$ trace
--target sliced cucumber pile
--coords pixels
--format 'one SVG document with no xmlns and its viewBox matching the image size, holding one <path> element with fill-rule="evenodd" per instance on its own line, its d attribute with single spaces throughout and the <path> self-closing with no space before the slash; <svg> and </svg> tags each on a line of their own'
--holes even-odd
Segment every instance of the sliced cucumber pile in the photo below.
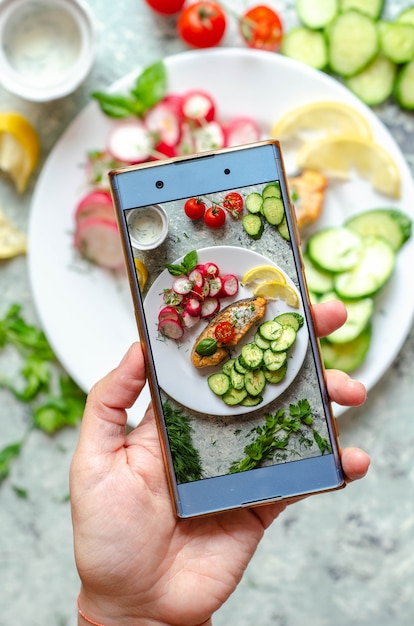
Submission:
<svg viewBox="0 0 414 626">
<path fill-rule="evenodd" d="M 287 371 L 287 352 L 295 343 L 297 334 L 305 323 L 303 317 L 297 312 L 279 314 L 273 320 L 265 321 L 259 326 L 252 342 L 243 345 L 238 356 L 230 359 L 223 364 L 220 372 L 216 372 L 208 377 L 208 384 L 212 392 L 221 397 L 228 406 L 256 406 L 262 402 L 264 389 L 267 384 L 277 384 L 283 380 Z"/>
<path fill-rule="evenodd" d="M 247 195 L 245 202 L 246 208 L 248 212 L 242 219 L 242 225 L 246 233 L 252 238 L 256 240 L 261 238 L 265 222 L 276 227 L 279 233 L 285 240 L 289 240 L 289 234 L 285 216 L 283 201 L 281 197 L 281 190 L 278 182 L 267 183 L 261 193 L 257 192 L 253 192 Z"/>
<path fill-rule="evenodd" d="M 296 0 L 296 7 L 300 25 L 285 33 L 280 52 L 321 70 L 336 74 L 360 99 L 370 106 L 378 105 L 393 96 L 401 107 L 410 110 L 414 109 L 414 5 L 402 10 L 393 22 L 383 19 L 384 0 Z"/>
<path fill-rule="evenodd" d="M 309 238 L 304 255 L 304 267 L 312 302 L 323 302 L 337 298 L 346 304 L 348 319 L 342 327 L 320 342 L 325 366 L 351 372 L 361 365 L 367 355 L 372 335 L 372 320 L 375 309 L 375 297 L 392 276 L 398 252 L 411 236 L 412 223 L 409 217 L 397 209 L 386 208 L 365 211 L 348 219 L 343 226 L 326 228 L 314 234 Z"/>
</svg>

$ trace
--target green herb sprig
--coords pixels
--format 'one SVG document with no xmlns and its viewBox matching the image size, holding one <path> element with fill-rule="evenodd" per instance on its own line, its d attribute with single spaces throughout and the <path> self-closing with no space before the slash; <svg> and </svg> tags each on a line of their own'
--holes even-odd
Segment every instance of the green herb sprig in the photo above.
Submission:
<svg viewBox="0 0 414 626">
<path fill-rule="evenodd" d="M 168 270 L 170 274 L 174 276 L 178 276 L 190 273 L 196 266 L 198 262 L 198 255 L 196 249 L 186 254 L 183 259 L 181 264 L 166 264 L 165 266 Z"/>
<path fill-rule="evenodd" d="M 191 417 L 180 410 L 173 407 L 167 400 L 163 405 L 167 431 L 173 460 L 173 464 L 178 483 L 183 483 L 201 479 L 202 475 L 202 469 L 200 456 L 198 451 L 194 447 L 192 439 L 192 434 Z"/>
</svg>

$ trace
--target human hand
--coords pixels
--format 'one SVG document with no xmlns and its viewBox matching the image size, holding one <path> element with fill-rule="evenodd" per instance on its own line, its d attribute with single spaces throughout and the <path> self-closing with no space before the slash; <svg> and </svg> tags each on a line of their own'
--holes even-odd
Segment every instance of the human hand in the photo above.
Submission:
<svg viewBox="0 0 414 626">
<path fill-rule="evenodd" d="M 194 626 L 207 620 L 222 605 L 237 586 L 266 529 L 287 505 L 282 503 L 228 512 L 200 519 L 178 520 L 173 513 L 153 411 L 149 409 L 136 429 L 126 434 L 126 409 L 132 406 L 145 384 L 144 360 L 139 344 L 134 344 L 116 369 L 94 386 L 89 395 L 81 428 L 79 441 L 71 467 L 71 499 L 76 561 L 82 583 L 80 603 L 83 612 L 91 619 L 106 626 Z M 330 371 L 327 377 L 328 391 L 332 400 L 340 404 L 355 406 L 365 402 L 365 390 L 362 384 L 352 380 L 342 372 Z M 314 307 L 315 324 L 320 337 L 330 333 L 346 320 L 345 308 L 337 301 Z M 368 469 L 369 457 L 361 450 L 349 448 L 342 451 L 342 464 L 348 479 L 353 480 L 363 477 Z M 88 623 L 79 616 L 79 625 Z"/>
</svg>

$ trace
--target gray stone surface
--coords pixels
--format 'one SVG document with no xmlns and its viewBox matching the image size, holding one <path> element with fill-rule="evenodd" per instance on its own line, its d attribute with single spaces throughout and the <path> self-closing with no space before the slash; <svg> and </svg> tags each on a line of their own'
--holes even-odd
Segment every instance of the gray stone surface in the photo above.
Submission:
<svg viewBox="0 0 414 626">
<path fill-rule="evenodd" d="M 290 508 L 267 532 L 238 589 L 213 619 L 216 626 L 260 624 L 264 626 L 407 626 L 413 624 L 414 610 L 413 582 L 414 578 L 414 462 L 413 378 L 414 336 L 412 331 L 397 358 L 383 378 L 372 391 L 363 409 L 348 411 L 340 421 L 342 445 L 357 444 L 372 454 L 372 465 L 368 478 L 338 494 L 331 494 L 305 501 Z M 0 626 L 74 626 L 76 622 L 75 601 L 79 585 L 72 552 L 72 535 L 68 494 L 68 468 L 77 438 L 77 429 L 62 432 L 50 438 L 36 431 L 30 433 L 8 479 L 0 487 Z M 27 115 L 41 133 L 42 155 L 37 174 L 58 137 L 88 101 L 92 90 L 102 89 L 132 70 L 185 48 L 175 36 L 174 21 L 155 17 L 140 0 L 119 0 L 111 4 L 104 0 L 88 0 L 99 30 L 97 58 L 90 76 L 73 95 L 50 104 L 30 104 L 0 89 L 0 108 L 19 111 Z M 36 324 L 38 320 L 30 292 L 26 257 L 0 263 L 0 314 L 4 313 L 12 302 L 21 302 L 25 317 Z M 0 449 L 21 437 L 27 422 L 27 408 L 0 389 Z M 393 103 L 376 110 L 405 153 L 410 166 L 414 168 L 413 115 L 399 111 Z M 16 225 L 26 231 L 32 193 L 36 180 L 35 175 L 26 194 L 20 198 L 6 179 L 0 178 L 0 206 Z M 283 13 L 286 26 L 294 23 L 293 0 L 268 2 Z M 0 351 L 0 371 L 7 372 L 14 367 L 11 353 Z M 392 17 L 410 1 L 387 1 L 388 16 Z M 252 4 L 246 0 L 228 0 L 227 5 L 239 10 Z M 240 45 L 232 24 L 225 45 Z M 27 499 L 19 498 L 14 487 L 27 490 Z"/>
</svg>

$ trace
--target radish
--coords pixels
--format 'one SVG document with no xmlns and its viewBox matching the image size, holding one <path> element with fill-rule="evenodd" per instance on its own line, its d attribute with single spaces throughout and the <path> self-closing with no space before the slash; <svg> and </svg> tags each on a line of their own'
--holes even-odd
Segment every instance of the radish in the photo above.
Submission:
<svg viewBox="0 0 414 626">
<path fill-rule="evenodd" d="M 166 305 L 174 307 L 175 306 L 179 306 L 183 299 L 183 296 L 175 292 L 171 289 L 165 289 L 163 295 L 163 300 Z"/>
<path fill-rule="evenodd" d="M 102 189 L 97 189 L 86 194 L 79 202 L 75 211 L 75 220 L 77 224 L 81 220 L 91 217 L 100 218 L 111 220 L 115 220 L 114 210 L 111 195 L 109 192 Z"/>
<path fill-rule="evenodd" d="M 178 312 L 174 307 L 170 306 L 164 306 L 160 311 L 158 315 L 158 321 L 160 321 L 165 318 L 174 319 L 178 322 L 180 320 L 180 316 Z"/>
<path fill-rule="evenodd" d="M 182 275 L 175 278 L 172 284 L 172 288 L 174 292 L 180 295 L 185 295 L 189 294 L 192 290 L 193 285 L 186 275 Z"/>
<path fill-rule="evenodd" d="M 133 164 L 147 161 L 150 157 L 154 148 L 154 139 L 143 122 L 135 118 L 131 118 L 113 125 L 108 137 L 108 152 L 116 159 L 124 163 Z"/>
<path fill-rule="evenodd" d="M 239 288 L 239 282 L 236 276 L 232 274 L 226 274 L 222 279 L 222 288 L 221 297 L 231 297 L 235 296 L 238 292 Z"/>
<path fill-rule="evenodd" d="M 198 324 L 200 321 L 200 316 L 193 316 L 186 311 L 184 311 L 182 315 L 182 320 L 185 327 L 186 328 L 191 328 Z"/>
<path fill-rule="evenodd" d="M 224 147 L 226 143 L 225 132 L 223 127 L 217 121 L 212 121 L 199 128 L 197 128 L 193 131 L 194 149 L 196 153 Z"/>
<path fill-rule="evenodd" d="M 182 129 L 181 139 L 179 143 L 176 147 L 177 155 L 184 155 L 193 154 L 195 150 L 193 135 L 192 129 L 188 123 L 182 123 Z"/>
<path fill-rule="evenodd" d="M 229 123 L 225 129 L 226 145 L 230 147 L 244 144 L 253 143 L 259 141 L 261 136 L 261 132 L 259 127 L 253 119 L 244 117 L 238 117 L 240 118 L 235 118 Z"/>
<path fill-rule="evenodd" d="M 109 220 L 91 217 L 80 221 L 75 231 L 74 242 L 75 247 L 80 253 L 82 257 L 104 268 L 114 270 L 121 269 L 124 265 L 124 258 L 118 228 L 115 220 Z"/>
<path fill-rule="evenodd" d="M 203 91 L 199 90 L 191 90 L 184 95 L 182 101 L 182 106 L 181 108 L 183 116 L 187 120 L 202 125 L 206 122 L 211 122 L 215 116 L 215 105 L 210 95 Z"/>
<path fill-rule="evenodd" d="M 212 297 L 218 296 L 219 297 L 222 290 L 223 285 L 221 277 L 217 276 L 209 280 L 209 293 L 208 295 Z"/>
<path fill-rule="evenodd" d="M 201 306 L 201 317 L 205 319 L 213 317 L 220 309 L 220 303 L 218 297 L 207 297 L 203 302 Z"/>
<path fill-rule="evenodd" d="M 168 318 L 164 318 L 159 322 L 158 327 L 158 331 L 163 335 L 168 338 L 177 340 L 183 337 L 184 331 L 182 324 L 178 321 L 174 319 Z"/>
<path fill-rule="evenodd" d="M 121 162 L 115 159 L 106 151 L 93 151 L 88 153 L 88 159 L 86 167 L 87 181 L 96 188 L 109 189 L 109 185 L 108 172 L 111 170 L 121 166 Z"/>
<path fill-rule="evenodd" d="M 185 307 L 185 312 L 192 317 L 200 317 L 202 307 L 200 301 L 195 298 L 191 297 L 186 300 Z"/>
<path fill-rule="evenodd" d="M 208 296 L 209 292 L 209 286 L 208 281 L 204 281 L 202 285 L 201 286 L 195 285 L 193 285 L 192 291 L 192 295 L 196 298 L 200 300 L 203 300 Z"/>
<path fill-rule="evenodd" d="M 204 283 L 204 278 L 202 272 L 196 267 L 195 269 L 191 271 L 188 275 L 189 280 L 193 282 L 193 284 L 202 287 Z"/>
<path fill-rule="evenodd" d="M 144 122 L 148 130 L 156 136 L 158 142 L 161 142 L 167 146 L 172 147 L 176 146 L 179 142 L 181 137 L 181 122 L 177 114 L 178 109 L 171 104 L 166 100 L 163 100 L 148 111 L 144 119 Z"/>
<path fill-rule="evenodd" d="M 204 264 L 204 274 L 210 278 L 213 278 L 219 275 L 219 269 L 217 265 L 212 262 L 208 262 Z"/>
</svg>

